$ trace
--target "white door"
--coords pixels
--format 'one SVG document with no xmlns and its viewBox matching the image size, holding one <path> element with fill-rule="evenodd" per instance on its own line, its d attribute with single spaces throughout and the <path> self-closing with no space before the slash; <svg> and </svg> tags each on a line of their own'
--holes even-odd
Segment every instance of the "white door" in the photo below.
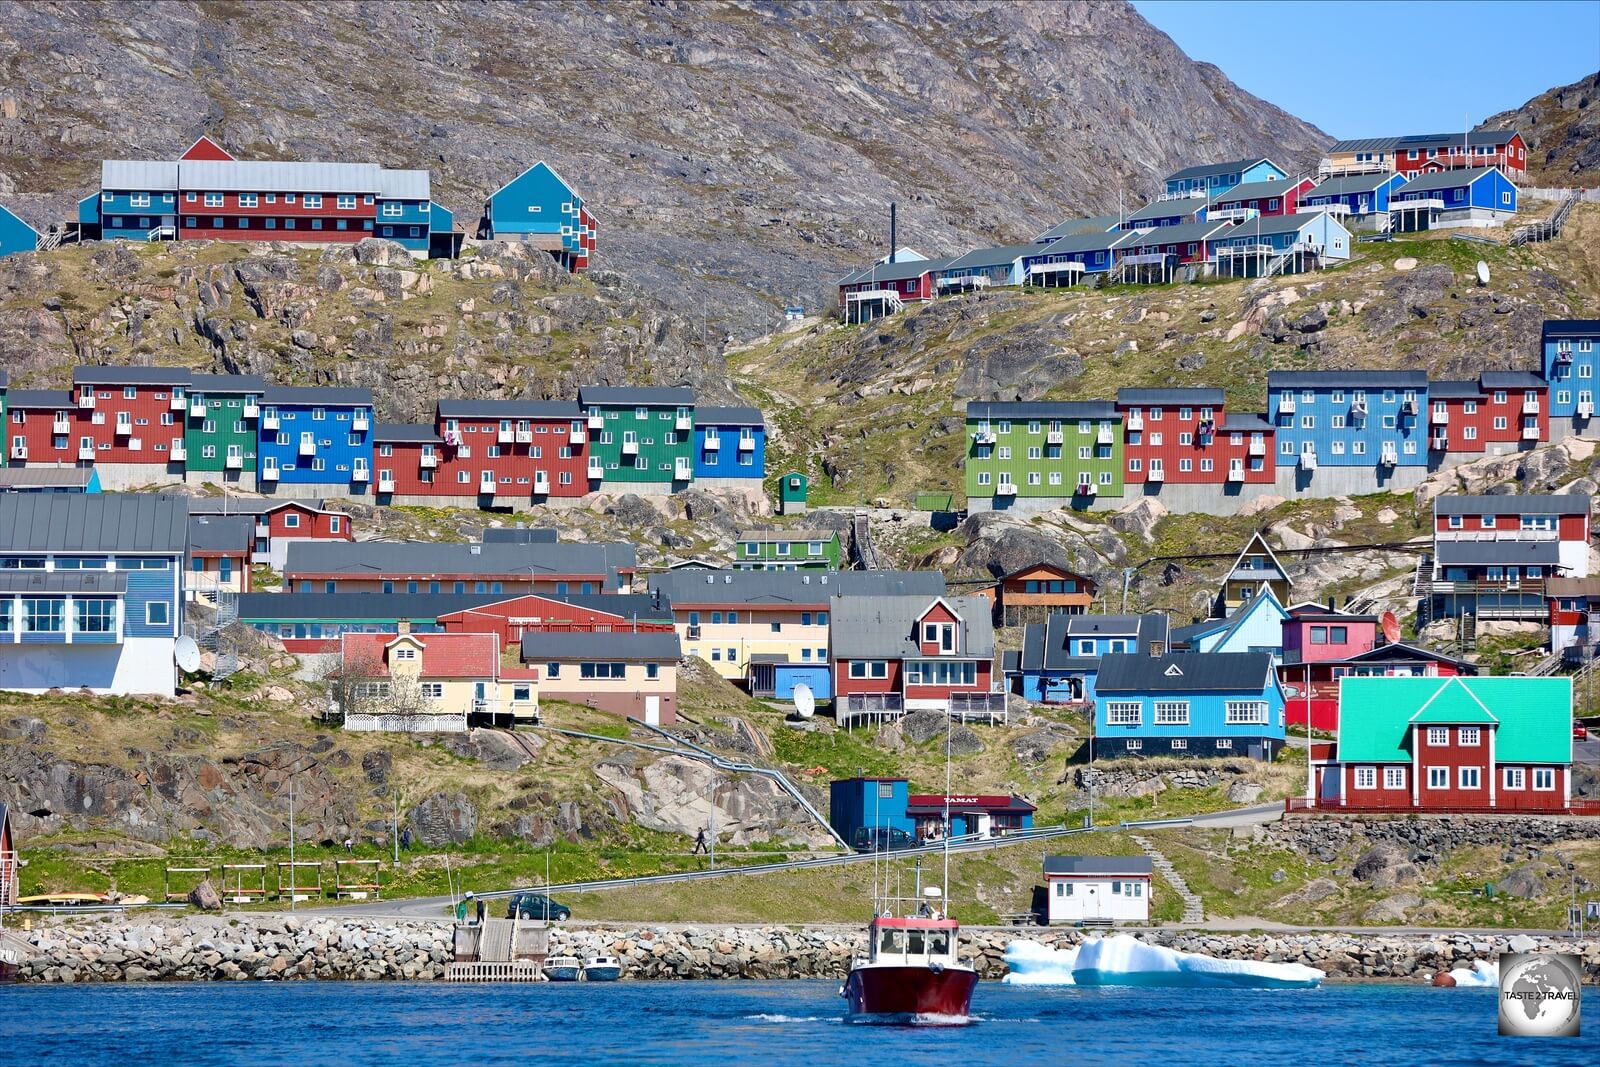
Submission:
<svg viewBox="0 0 1600 1067">
<path fill-rule="evenodd" d="M 1083 908 L 1083 917 L 1097 919 L 1101 917 L 1100 887 L 1094 883 L 1090 883 L 1085 886 L 1089 898 Z"/>
<path fill-rule="evenodd" d="M 990 814 L 986 813 L 978 813 L 975 818 L 975 832 L 980 839 L 985 839 L 991 836 L 992 830 L 992 818 Z"/>
<path fill-rule="evenodd" d="M 646 725 L 660 726 L 660 697 L 655 695 L 647 695 L 645 699 L 644 721 Z"/>
</svg>

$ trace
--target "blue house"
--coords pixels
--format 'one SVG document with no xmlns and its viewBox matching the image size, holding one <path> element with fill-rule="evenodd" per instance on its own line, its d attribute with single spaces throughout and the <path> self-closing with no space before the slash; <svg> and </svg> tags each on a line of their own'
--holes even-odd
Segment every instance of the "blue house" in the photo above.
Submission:
<svg viewBox="0 0 1600 1067">
<path fill-rule="evenodd" d="M 1225 617 L 1205 620 L 1171 630 L 1171 645 L 1172 649 L 1208 653 L 1258 652 L 1270 654 L 1276 663 L 1281 660 L 1283 648 L 1283 623 L 1290 615 L 1273 592 L 1269 583 L 1264 581 L 1256 593 Z"/>
<path fill-rule="evenodd" d="M 4 206 L 0 204 L 0 256 L 36 250 L 40 237 L 38 231 Z"/>
<path fill-rule="evenodd" d="M 1012 688 L 1028 700 L 1043 703 L 1085 702 L 1094 699 L 1096 679 L 1103 656 L 1121 653 L 1149 655 L 1168 644 L 1168 618 L 1165 614 L 1123 615 L 1074 615 L 1061 613 L 1049 616 L 1045 622 L 1026 625 L 1021 651 L 1007 654 L 1007 673 Z"/>
<path fill-rule="evenodd" d="M 1449 170 L 1417 176 L 1391 192 L 1390 210 L 1393 228 L 1401 232 L 1424 230 L 1440 225 L 1478 222 L 1496 224 L 1502 223 L 1516 213 L 1518 206 L 1518 189 L 1497 167 L 1481 167 L 1467 170 Z"/>
<path fill-rule="evenodd" d="M 1120 215 L 1105 215 L 1086 218 L 1066 220 L 1036 236 L 1033 243 L 1048 244 L 1066 237 L 1094 233 L 1103 233 L 1119 229 L 1121 221 Z"/>
<path fill-rule="evenodd" d="M 1427 466 L 1426 426 L 1422 415 L 1428 408 L 1428 377 L 1424 371 L 1272 371 L 1267 379 L 1269 409 L 1276 424 L 1279 469 L 1297 464 L 1304 471 L 1313 471 L 1320 466 L 1386 468 Z"/>
<path fill-rule="evenodd" d="M 892 836 L 897 832 L 907 835 L 902 842 L 885 841 L 883 845 L 910 844 L 915 825 L 907 810 L 909 806 L 909 784 L 906 779 L 858 777 L 830 782 L 829 822 L 840 838 L 858 850 L 871 848 L 872 828 L 876 827 Z"/>
<path fill-rule="evenodd" d="M 1054 287 L 1071 285 L 1087 274 L 1105 273 L 1112 268 L 1114 251 L 1136 237 L 1134 233 L 1114 227 L 1110 230 L 1093 230 L 1060 238 L 1048 244 L 1036 246 L 1036 251 L 1024 255 L 1020 264 L 1025 284 Z"/>
<path fill-rule="evenodd" d="M 979 249 L 959 257 L 937 272 L 935 279 L 936 294 L 990 286 L 1016 286 L 1024 283 L 1023 258 L 1039 250 L 1036 244 Z"/>
<path fill-rule="evenodd" d="M 1345 215 L 1351 222 L 1358 223 L 1378 215 L 1387 214 L 1394 190 L 1406 184 L 1404 176 L 1396 173 L 1382 173 L 1355 174 L 1329 178 L 1304 194 L 1299 202 L 1302 208 L 1327 207 Z"/>
<path fill-rule="evenodd" d="M 1167 176 L 1164 189 L 1168 195 L 1207 195 L 1221 192 L 1243 183 L 1286 179 L 1289 174 L 1269 159 L 1261 158 L 1252 159 L 1248 158 L 1218 163 L 1204 164 L 1182 169 Z"/>
<path fill-rule="evenodd" d="M 546 163 L 540 161 L 490 195 L 486 202 L 481 230 L 485 238 L 526 242 L 549 252 L 569 271 L 577 272 L 587 268 L 589 257 L 596 247 L 597 222 L 576 190 Z"/>
<path fill-rule="evenodd" d="M 1591 425 L 1595 412 L 1595 379 L 1600 360 L 1600 319 L 1585 320 L 1546 320 L 1541 331 L 1542 374 L 1549 384 L 1550 439 Z"/>
<path fill-rule="evenodd" d="M 1271 655 L 1264 653 L 1206 653 L 1189 651 L 1157 656 L 1126 654 L 1105 656 L 1101 664 L 1095 700 L 1094 756 L 1104 758 L 1167 755 L 1206 757 L 1244 756 L 1272 760 L 1285 741 L 1284 698 Z"/>
<path fill-rule="evenodd" d="M 430 172 L 426 170 L 383 170 L 379 171 L 379 190 L 376 201 L 377 215 L 374 227 L 374 236 L 394 241 L 415 252 L 430 254 L 434 244 L 434 232 L 437 227 L 444 235 L 453 230 L 453 214 L 432 201 Z"/>
<path fill-rule="evenodd" d="M 1159 227 L 1184 225 L 1199 221 L 1204 210 L 1204 201 L 1197 199 L 1176 198 L 1163 200 L 1159 199 L 1127 215 L 1120 227 L 1125 230 L 1146 230 Z"/>
<path fill-rule="evenodd" d="M 178 221 L 179 163 L 174 161 L 107 160 L 102 162 L 101 191 L 79 201 L 79 223 L 85 237 L 145 241 L 154 237 L 176 238 Z"/>
<path fill-rule="evenodd" d="M 0 541 L 6 546 L 7 566 L 0 569 L 0 689 L 32 693 L 83 688 L 95 693 L 173 696 L 176 682 L 174 651 L 183 615 L 183 562 L 187 540 L 187 508 L 183 498 L 151 494 L 11 493 L 0 495 Z"/>
<path fill-rule="evenodd" d="M 1283 215 L 1256 216 L 1211 239 L 1212 254 L 1219 274 L 1246 277 L 1259 276 L 1266 265 L 1285 255 L 1280 273 L 1295 273 L 1333 263 L 1348 261 L 1353 243 L 1351 232 L 1328 211 L 1314 211 Z"/>
<path fill-rule="evenodd" d="M 373 403 L 370 390 L 339 387 L 270 387 L 264 393 L 261 406 L 258 482 L 265 491 L 288 486 L 317 486 L 335 495 L 364 495 L 371 490 Z"/>
<path fill-rule="evenodd" d="M 765 438 L 764 417 L 759 409 L 751 407 L 696 407 L 694 421 L 695 450 L 694 477 L 697 481 L 705 479 L 731 479 L 759 483 L 765 473 Z"/>
</svg>

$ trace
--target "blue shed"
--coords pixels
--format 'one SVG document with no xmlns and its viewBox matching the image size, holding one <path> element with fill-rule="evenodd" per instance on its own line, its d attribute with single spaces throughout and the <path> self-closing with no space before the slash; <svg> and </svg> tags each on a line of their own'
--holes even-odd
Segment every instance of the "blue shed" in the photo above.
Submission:
<svg viewBox="0 0 1600 1067">
<path fill-rule="evenodd" d="M 340 495 L 360 495 L 370 492 L 373 455 L 372 429 L 373 403 L 370 390 L 338 387 L 273 387 L 264 392 L 261 408 L 258 481 L 268 490 L 277 485 L 321 485 Z"/>
<path fill-rule="evenodd" d="M 1208 195 L 1218 193 L 1244 183 L 1286 179 L 1289 174 L 1271 160 L 1265 158 L 1245 159 L 1198 165 L 1176 171 L 1165 179 L 1166 193 L 1170 195 Z"/>
<path fill-rule="evenodd" d="M 34 228 L 4 206 L 0 204 L 0 256 L 36 250 L 40 235 Z"/>
<path fill-rule="evenodd" d="M 580 194 L 544 161 L 539 161 L 490 195 L 486 201 L 482 226 L 483 235 L 490 239 L 524 241 L 549 252 L 570 271 L 577 271 L 587 268 L 589 255 L 596 247 L 597 223 Z"/>
<path fill-rule="evenodd" d="M 858 777 L 831 782 L 829 822 L 841 838 L 856 848 L 870 847 L 871 838 L 868 832 L 873 826 L 906 834 L 904 843 L 909 845 L 916 826 L 908 813 L 909 801 L 909 784 L 905 778 Z"/>
<path fill-rule="evenodd" d="M 1272 760 L 1285 741 L 1284 697 L 1269 653 L 1177 652 L 1161 656 L 1111 655 L 1102 659 L 1096 694 L 1094 753 L 1099 758 L 1169 755 L 1202 757 L 1241 756 Z"/>
<path fill-rule="evenodd" d="M 744 479 L 759 481 L 765 477 L 765 438 L 764 417 L 759 409 L 752 407 L 696 407 L 694 421 L 695 450 L 694 476 L 697 481 L 704 479 Z"/>
</svg>

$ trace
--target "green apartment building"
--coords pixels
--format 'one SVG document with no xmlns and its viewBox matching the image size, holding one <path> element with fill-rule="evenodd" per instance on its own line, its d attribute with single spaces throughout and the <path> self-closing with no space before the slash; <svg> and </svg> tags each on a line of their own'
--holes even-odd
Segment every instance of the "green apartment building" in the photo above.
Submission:
<svg viewBox="0 0 1600 1067">
<path fill-rule="evenodd" d="M 598 458 L 604 469 L 604 484 L 626 484 L 642 492 L 658 486 L 661 492 L 671 492 L 674 483 L 690 483 L 694 472 L 694 423 L 695 397 L 692 389 L 680 387 L 586 387 L 580 390 L 579 402 L 586 414 L 590 434 L 589 447 L 591 459 Z"/>
<path fill-rule="evenodd" d="M 1124 438 L 1121 415 L 1111 401 L 1064 401 L 1002 402 L 976 401 L 966 405 L 966 488 L 970 508 L 1007 508 L 1020 499 L 1071 497 L 1075 505 L 1087 506 L 1097 499 L 1124 496 Z"/>
<path fill-rule="evenodd" d="M 216 473 L 226 478 L 248 476 L 253 480 L 257 467 L 257 448 L 260 417 L 260 399 L 266 388 L 264 378 L 247 375 L 196 375 L 192 377 L 185 397 L 181 388 L 173 389 L 174 401 L 183 400 L 185 471 L 204 480 L 206 475 Z"/>
<path fill-rule="evenodd" d="M 832 531 L 800 529 L 787 530 L 747 530 L 740 533 L 736 548 L 734 570 L 838 570 L 840 560 L 840 544 L 838 534 Z"/>
</svg>

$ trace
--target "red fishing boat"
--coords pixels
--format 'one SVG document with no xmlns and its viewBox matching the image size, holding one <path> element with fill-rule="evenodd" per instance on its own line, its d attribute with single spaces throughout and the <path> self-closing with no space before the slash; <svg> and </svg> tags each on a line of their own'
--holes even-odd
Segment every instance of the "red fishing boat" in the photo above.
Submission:
<svg viewBox="0 0 1600 1067">
<path fill-rule="evenodd" d="M 867 954 L 854 960 L 842 991 L 851 1020 L 935 1024 L 961 1024 L 968 1021 L 972 996 L 978 979 L 974 966 L 958 957 L 958 923 L 923 906 L 920 910 L 929 913 L 903 917 L 880 914 L 870 922 Z"/>
</svg>

